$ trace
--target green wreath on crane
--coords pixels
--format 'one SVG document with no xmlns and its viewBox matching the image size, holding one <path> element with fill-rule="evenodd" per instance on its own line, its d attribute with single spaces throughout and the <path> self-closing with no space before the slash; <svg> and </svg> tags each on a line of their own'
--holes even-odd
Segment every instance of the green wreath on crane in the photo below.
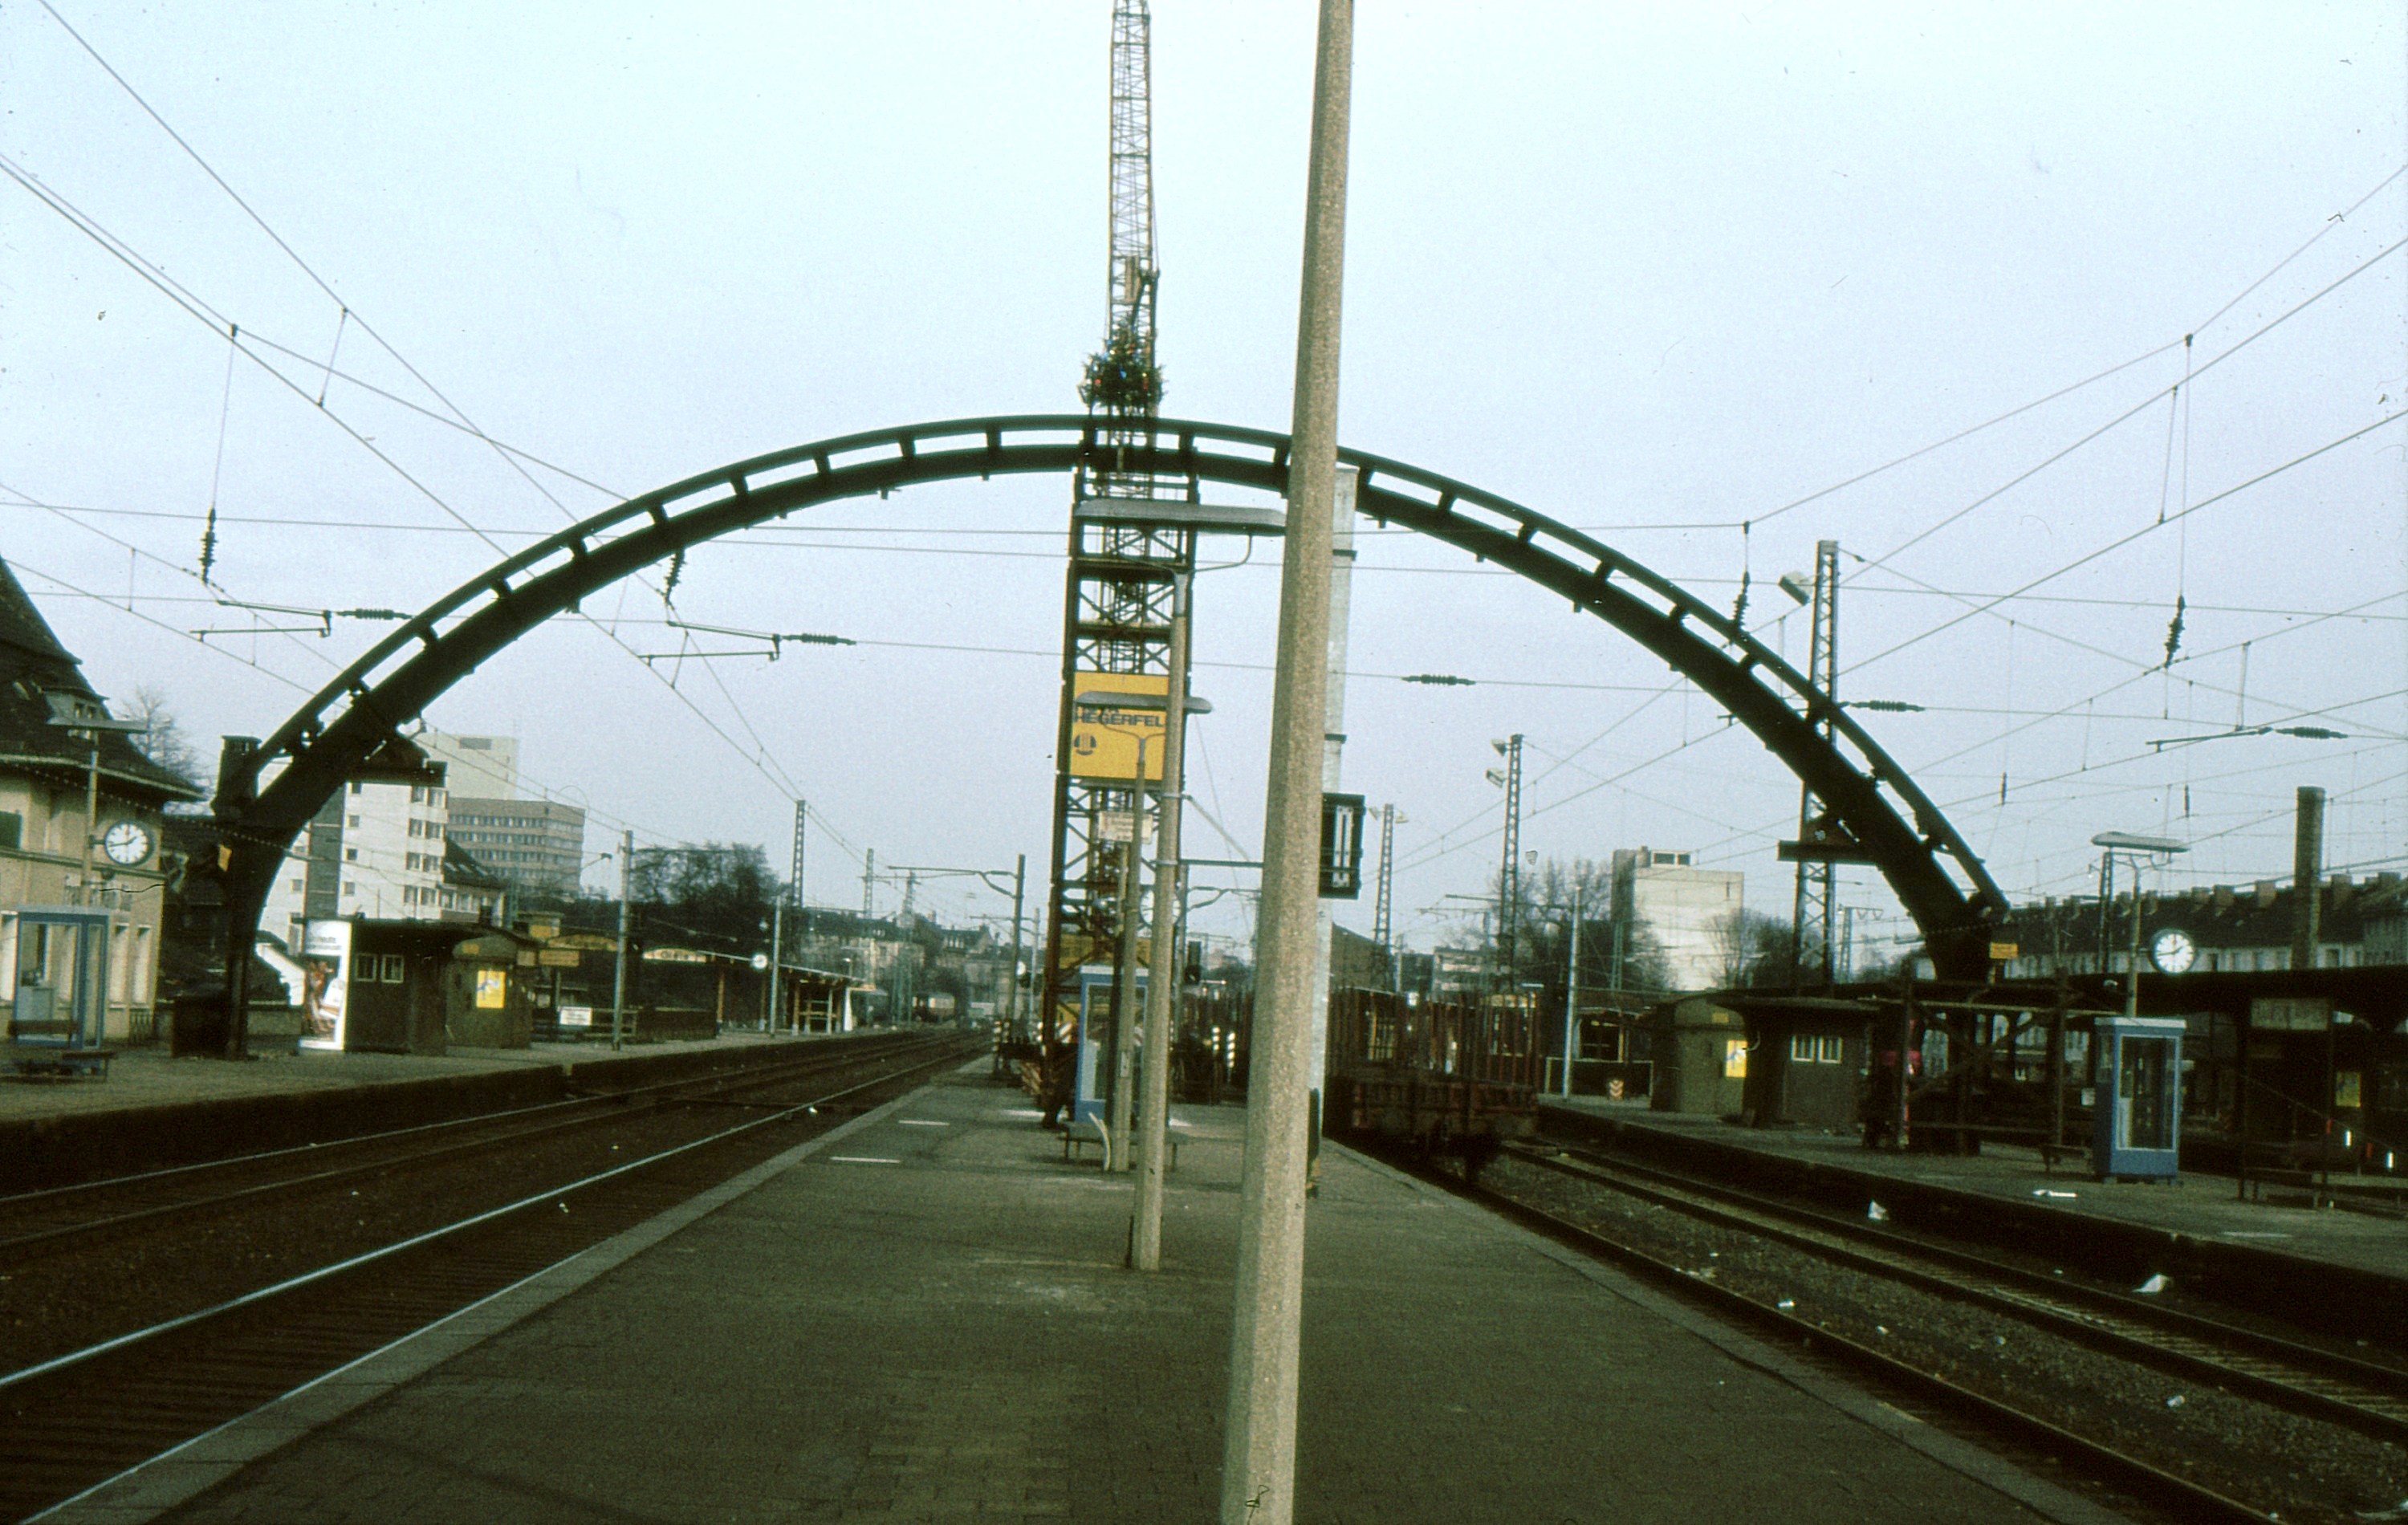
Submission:
<svg viewBox="0 0 2408 1525">
<path fill-rule="evenodd" d="M 1150 347 L 1142 343 L 1132 323 L 1116 324 L 1102 351 L 1088 357 L 1079 393 L 1083 404 L 1117 413 L 1151 413 L 1157 410 L 1164 392 L 1161 368 L 1154 364 Z"/>
</svg>

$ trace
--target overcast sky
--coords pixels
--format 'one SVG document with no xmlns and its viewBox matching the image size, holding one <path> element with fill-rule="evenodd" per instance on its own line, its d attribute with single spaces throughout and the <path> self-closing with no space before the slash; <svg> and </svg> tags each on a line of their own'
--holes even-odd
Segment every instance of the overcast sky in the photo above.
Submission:
<svg viewBox="0 0 2408 1525">
<path fill-rule="evenodd" d="M 2358 872 L 2408 865 L 2408 321 L 2400 249 L 2408 219 L 2408 42 L 2398 4 L 1864 6 L 1390 5 L 1358 12 L 1341 415 L 1344 441 L 1478 483 L 1580 525 L 1726 607 L 1750 573 L 1749 618 L 1803 665 L 1804 625 L 1771 582 L 1841 542 L 1842 694 L 1925 706 L 1863 716 L 2020 898 L 2092 886 L 2097 830 L 2166 831 L 2196 843 L 2171 885 L 2287 876 L 2292 791 L 2329 789 L 2329 861 Z M 381 627 L 337 620 L 332 636 L 190 634 L 299 620 L 213 606 L 195 577 L 205 512 L 218 510 L 217 585 L 255 604 L 415 609 L 570 516 L 728 461 L 844 431 L 973 414 L 1066 410 L 1105 322 L 1108 4 L 138 6 L 52 0 L 92 53 L 39 2 L 0 7 L 0 154 L 243 333 L 243 353 L 17 182 L 0 186 L 0 547 L 105 695 L 156 685 L 198 735 L 265 734 Z M 857 639 L 781 658 L 637 662 L 679 649 L 653 576 L 503 653 L 430 712 L 446 730 L 518 734 L 530 783 L 594 811 L 593 852 L 626 824 L 645 842 L 760 841 L 781 862 L 797 792 L 814 808 L 810 899 L 857 904 L 863 848 L 889 864 L 1046 862 L 1067 483 L 1024 479 L 839 505 L 694 554 L 675 593 L 686 620 Z M 1399 808 L 1398 922 L 1425 948 L 1455 924 L 1440 897 L 1482 889 L 1498 846 L 1491 737 L 1527 736 L 1526 846 L 1560 857 L 1647 844 L 1746 872 L 1749 900 L 1786 914 L 1796 784 L 1742 729 L 1598 621 L 1401 532 L 1367 537 L 1354 597 L 1346 784 Z M 1311 6 L 1162 3 L 1154 20 L 1154 139 L 1168 413 L 1286 427 L 1311 68 Z M 1237 842 L 1192 823 L 1191 852 L 1251 857 L 1258 842 L 1277 549 L 1198 582 L 1197 797 Z M 560 469 L 530 473 L 367 387 L 448 412 Z M 2157 749 L 2151 742 L 2280 724 L 2322 726 L 2342 740 L 2250 734 Z M 1859 871 L 1843 897 L 1887 934 L 1894 903 Z M 97 52 L 251 208 L 257 223 L 101 66 Z M 992 896 L 937 891 L 940 915 L 1002 911 Z M 1211 931 L 1244 931 L 1235 897 L 1205 913 Z"/>
</svg>

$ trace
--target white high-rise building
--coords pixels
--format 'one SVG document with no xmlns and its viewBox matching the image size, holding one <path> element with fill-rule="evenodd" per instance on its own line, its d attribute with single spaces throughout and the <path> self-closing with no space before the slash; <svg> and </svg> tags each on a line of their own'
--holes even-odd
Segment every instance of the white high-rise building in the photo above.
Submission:
<svg viewBox="0 0 2408 1525">
<path fill-rule="evenodd" d="M 446 785 L 351 782 L 332 797 L 292 845 L 271 886 L 260 928 L 296 949 L 306 921 L 353 917 L 477 921 L 499 906 L 496 885 L 455 873 L 448 883 L 445 871 L 452 776 L 484 784 L 517 779 L 517 741 L 510 738 L 459 738 L 427 730 L 412 740 L 431 760 L 446 766 Z"/>
<path fill-rule="evenodd" d="M 446 765 L 446 791 L 452 795 L 488 798 L 519 798 L 519 740 L 514 737 L 490 736 L 453 736 L 429 730 L 412 739 L 431 761 Z"/>
<path fill-rule="evenodd" d="M 1663 951 L 1669 987 L 1677 991 L 1712 989 L 1725 984 L 1727 920 L 1741 911 L 1743 876 L 1738 871 L 1708 870 L 1693 867 L 1691 853 L 1642 849 L 1618 849 L 1612 855 L 1613 914 L 1617 920 L 1632 916 L 1645 924 Z"/>
</svg>

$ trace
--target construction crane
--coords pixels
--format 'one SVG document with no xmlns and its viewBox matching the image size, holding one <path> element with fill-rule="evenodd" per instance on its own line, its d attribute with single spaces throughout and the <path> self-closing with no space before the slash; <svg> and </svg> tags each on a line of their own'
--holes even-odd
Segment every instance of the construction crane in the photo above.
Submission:
<svg viewBox="0 0 2408 1525">
<path fill-rule="evenodd" d="M 1150 151 L 1150 18 L 1146 0 L 1117 0 L 1113 12 L 1111 57 L 1110 188 L 1110 248 L 1107 273 L 1107 328 L 1103 348 L 1088 359 L 1080 390 L 1082 402 L 1108 421 L 1105 439 L 1110 446 L 1126 446 L 1156 415 L 1163 392 L 1155 352 L 1157 268 Z M 1096 487 L 1102 496 L 1150 496 L 1151 482 L 1121 482 L 1124 473 L 1108 468 Z"/>
<path fill-rule="evenodd" d="M 1140 866 L 1139 781 L 1130 763 L 1081 723 L 1076 699 L 1081 688 L 1164 693 L 1171 681 L 1169 634 L 1178 593 L 1194 570 L 1197 532 L 1178 494 L 1158 497 L 1152 474 L 1128 468 L 1128 453 L 1151 442 L 1164 387 L 1154 342 L 1158 270 L 1151 168 L 1150 16 L 1147 0 L 1114 0 L 1110 74 L 1110 218 L 1105 339 L 1082 368 L 1078 395 L 1096 422 L 1097 454 L 1074 479 L 1057 730 L 1054 826 L 1040 1021 L 1055 1028 L 1088 1016 L 1082 969 L 1114 957 L 1124 888 Z M 1159 773 L 1159 750 L 1149 758 L 1148 773 Z"/>
</svg>

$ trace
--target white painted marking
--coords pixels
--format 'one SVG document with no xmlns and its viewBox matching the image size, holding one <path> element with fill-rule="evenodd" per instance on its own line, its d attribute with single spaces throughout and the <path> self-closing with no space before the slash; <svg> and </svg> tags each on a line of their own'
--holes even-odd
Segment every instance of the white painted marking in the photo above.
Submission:
<svg viewBox="0 0 2408 1525">
<path fill-rule="evenodd" d="M 2240 1239 L 2287 1239 L 2293 1237 L 2290 1233 L 2275 1231 L 2228 1230 L 2219 1230 L 2219 1236 Z"/>
<path fill-rule="evenodd" d="M 915 1119 L 900 1119 L 900 1126 L 907 1126 L 931 1128 L 945 1128 L 951 1126 L 947 1122 L 936 1120 Z"/>
<path fill-rule="evenodd" d="M 1008 1117 L 1024 1118 L 1039 1118 L 1042 1115 L 1039 1110 L 1032 1108 L 1008 1108 L 999 1110 L 997 1115 Z"/>
<path fill-rule="evenodd" d="M 829 1158 L 831 1162 L 841 1163 L 854 1163 L 882 1165 L 899 1165 L 902 1161 L 898 1158 L 871 1157 L 846 1157 L 838 1156 Z"/>
</svg>

